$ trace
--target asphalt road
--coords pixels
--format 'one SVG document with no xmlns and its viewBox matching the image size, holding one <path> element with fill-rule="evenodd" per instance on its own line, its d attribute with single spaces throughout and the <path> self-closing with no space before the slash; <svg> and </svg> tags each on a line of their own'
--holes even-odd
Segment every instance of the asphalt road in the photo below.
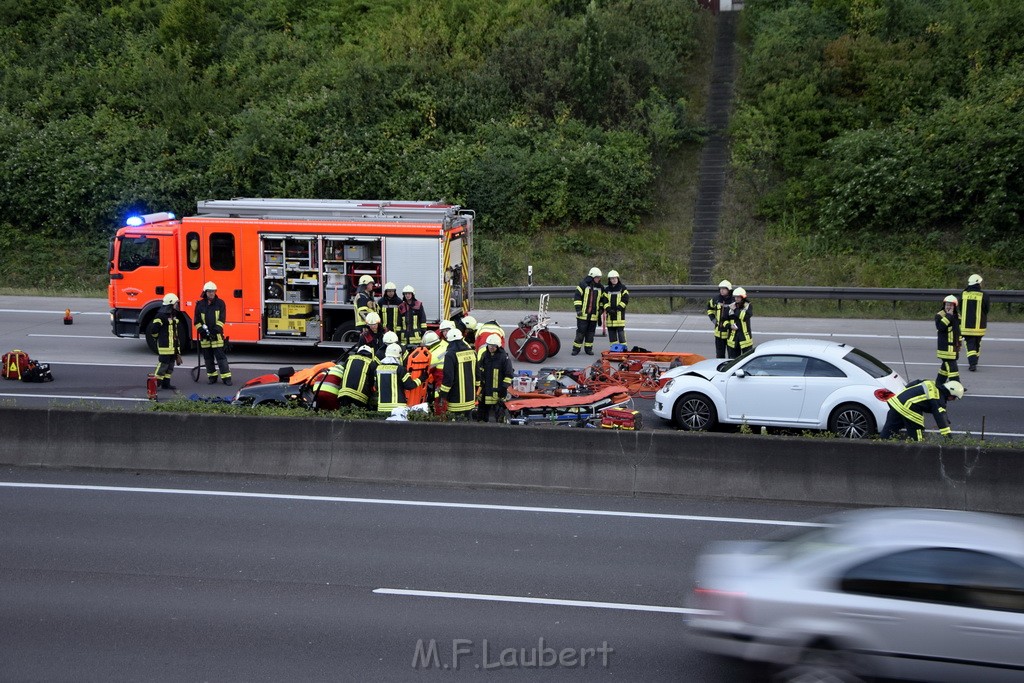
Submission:
<svg viewBox="0 0 1024 683">
<path fill-rule="evenodd" d="M 11 382 L 0 383 L 0 400 L 11 400 L 20 405 L 45 405 L 56 402 L 89 405 L 101 404 L 141 408 L 146 405 L 145 377 L 156 365 L 143 340 L 118 338 L 111 336 L 107 303 L 99 299 L 61 299 L 1 296 L 0 301 L 0 349 L 21 348 L 38 360 L 50 363 L 57 381 L 40 385 Z M 1024 421 L 1020 417 L 1024 398 L 1024 323 L 1000 323 L 996 313 L 984 341 L 980 371 L 969 374 L 962 359 L 962 379 L 969 393 L 966 399 L 950 407 L 954 430 L 1000 439 L 1024 439 Z M 754 341 L 793 336 L 825 337 L 852 343 L 889 364 L 906 379 L 934 378 L 939 364 L 935 357 L 935 332 L 931 320 L 918 321 L 781 318 L 753 318 Z M 259 346 L 234 348 L 231 358 L 236 387 L 192 383 L 187 371 L 197 363 L 193 355 L 175 373 L 173 381 L 181 393 L 228 397 L 245 380 L 289 365 L 298 368 L 333 358 L 333 351 Z M 701 315 L 635 315 L 628 318 L 628 344 L 656 350 L 714 353 L 709 321 Z M 588 356 L 569 356 L 575 325 L 572 313 L 554 313 L 552 330 L 560 337 L 564 349 L 539 367 L 582 367 Z M 477 320 L 495 319 L 510 330 L 527 312 L 474 310 Z M 670 428 L 650 412 L 651 401 L 638 400 L 635 405 L 645 413 L 645 429 Z M 63 325 L 63 311 L 70 306 L 74 313 L 74 325 Z M 607 348 L 607 339 L 597 338 L 596 350 Z M 517 362 L 517 367 L 538 370 L 539 366 Z"/>
<path fill-rule="evenodd" d="M 710 540 L 772 537 L 833 510 L 823 507 L 426 488 L 373 486 L 242 478 L 0 469 L 0 680 L 432 680 L 458 678 L 557 676 L 558 680 L 736 681 L 738 668 L 685 646 L 682 619 L 696 553 Z"/>
</svg>

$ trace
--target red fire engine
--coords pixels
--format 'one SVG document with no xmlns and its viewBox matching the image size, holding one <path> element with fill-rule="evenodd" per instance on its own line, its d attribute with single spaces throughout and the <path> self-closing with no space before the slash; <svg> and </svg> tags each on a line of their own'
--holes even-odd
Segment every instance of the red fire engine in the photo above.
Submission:
<svg viewBox="0 0 1024 683">
<path fill-rule="evenodd" d="M 198 202 L 197 215 L 179 219 L 167 212 L 131 217 L 111 241 L 108 296 L 114 336 L 143 337 L 166 292 L 180 296 L 182 315 L 189 330 L 204 283 L 213 280 L 227 308 L 226 336 L 236 343 L 339 346 L 351 344 L 358 336 L 352 302 L 360 276 L 371 275 L 378 288 L 387 281 L 395 282 L 399 292 L 410 284 L 424 307 L 429 325 L 470 312 L 472 296 L 472 231 L 475 213 L 458 206 L 429 202 L 239 198 Z"/>
</svg>

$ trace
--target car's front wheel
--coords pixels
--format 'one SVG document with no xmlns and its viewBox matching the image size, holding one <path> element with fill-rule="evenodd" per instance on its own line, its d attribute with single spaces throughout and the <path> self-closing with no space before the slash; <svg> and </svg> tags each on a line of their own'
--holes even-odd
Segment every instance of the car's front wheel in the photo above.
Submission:
<svg viewBox="0 0 1024 683">
<path fill-rule="evenodd" d="M 851 403 L 839 405 L 833 412 L 829 419 L 828 427 L 831 432 L 842 438 L 862 439 L 872 436 L 877 430 L 874 417 L 870 411 L 862 405 Z"/>
<path fill-rule="evenodd" d="M 678 429 L 690 431 L 706 431 L 712 429 L 717 422 L 717 413 L 714 403 L 707 396 L 697 393 L 688 393 L 679 398 L 676 402 L 673 409 L 673 424 Z"/>
<path fill-rule="evenodd" d="M 798 663 L 779 672 L 772 680 L 781 683 L 862 683 L 872 679 L 862 669 L 860 661 L 853 654 L 835 648 L 828 644 L 813 645 L 802 652 Z"/>
</svg>

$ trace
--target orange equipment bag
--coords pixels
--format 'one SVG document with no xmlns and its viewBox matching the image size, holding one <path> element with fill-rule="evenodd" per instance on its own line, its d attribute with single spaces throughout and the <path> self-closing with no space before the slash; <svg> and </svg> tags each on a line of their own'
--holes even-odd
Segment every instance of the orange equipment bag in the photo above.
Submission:
<svg viewBox="0 0 1024 683">
<path fill-rule="evenodd" d="M 427 379 L 431 358 L 431 353 L 429 349 L 422 346 L 418 346 L 410 351 L 406 360 L 406 368 L 411 377 L 420 381 L 420 385 L 414 389 L 406 391 L 406 401 L 409 406 L 418 405 L 426 401 L 427 393 Z"/>
<path fill-rule="evenodd" d="M 3 378 L 11 380 L 21 380 L 29 368 L 30 362 L 28 354 L 20 350 L 15 349 L 3 355 L 2 360 L 3 365 L 1 374 Z"/>
</svg>

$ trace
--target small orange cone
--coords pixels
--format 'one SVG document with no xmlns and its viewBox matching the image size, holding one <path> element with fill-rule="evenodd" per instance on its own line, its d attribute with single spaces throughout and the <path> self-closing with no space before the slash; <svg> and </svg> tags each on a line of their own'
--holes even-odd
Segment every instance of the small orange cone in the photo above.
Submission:
<svg viewBox="0 0 1024 683">
<path fill-rule="evenodd" d="M 73 324 L 73 319 L 70 308 L 66 309 L 63 321 L 65 325 L 69 325 Z"/>
</svg>

